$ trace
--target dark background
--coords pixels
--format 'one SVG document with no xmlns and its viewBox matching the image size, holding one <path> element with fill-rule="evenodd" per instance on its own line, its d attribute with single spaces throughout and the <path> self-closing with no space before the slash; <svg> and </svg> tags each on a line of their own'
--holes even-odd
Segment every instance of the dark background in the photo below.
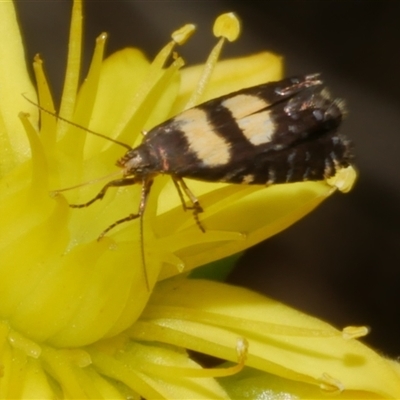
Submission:
<svg viewBox="0 0 400 400">
<path fill-rule="evenodd" d="M 244 55 L 267 49 L 285 56 L 287 75 L 321 71 L 333 94 L 346 100 L 350 112 L 342 130 L 355 141 L 360 177 L 354 190 L 347 195 L 335 194 L 313 213 L 286 231 L 248 251 L 230 278 L 231 282 L 256 289 L 299 309 L 328 321 L 338 327 L 362 324 L 372 326 L 372 332 L 364 341 L 391 357 L 400 356 L 400 254 L 400 215 L 399 211 L 400 189 L 399 167 L 400 133 L 400 22 L 400 1 L 325 0 L 224 1 L 85 1 L 86 20 L 85 43 L 86 57 L 91 54 L 95 37 L 104 30 L 110 34 L 108 53 L 127 46 L 141 47 L 152 58 L 168 40 L 171 32 L 185 23 L 192 22 L 198 26 L 197 35 L 179 51 L 190 64 L 204 61 L 215 42 L 211 33 L 213 19 L 222 12 L 236 11 L 243 23 L 244 31 L 239 41 L 225 47 L 224 56 Z M 28 60 L 38 51 L 45 60 L 47 70 L 55 95 L 59 96 L 66 57 L 66 48 L 71 1 L 26 1 L 18 0 L 17 4 L 21 22 L 24 28 Z"/>
</svg>

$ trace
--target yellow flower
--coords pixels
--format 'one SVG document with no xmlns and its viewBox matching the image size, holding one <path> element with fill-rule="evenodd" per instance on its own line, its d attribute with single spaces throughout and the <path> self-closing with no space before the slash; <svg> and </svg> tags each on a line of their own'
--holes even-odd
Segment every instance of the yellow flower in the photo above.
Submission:
<svg viewBox="0 0 400 400">
<path fill-rule="evenodd" d="M 118 171 L 112 167 L 123 153 L 121 147 L 85 132 L 77 124 L 135 147 L 141 140 L 140 131 L 147 130 L 188 106 L 237 89 L 280 78 L 282 69 L 280 58 L 268 53 L 216 63 L 224 38 L 234 40 L 239 30 L 236 18 L 230 14 L 218 18 L 214 32 L 221 38 L 204 67 L 181 68 L 184 62 L 177 56 L 168 62 L 177 45 L 185 42 L 193 31 L 191 24 L 173 33 L 173 38 L 150 64 L 137 49 L 125 49 L 102 61 L 106 34 L 99 35 L 88 75 L 80 88 L 78 82 L 81 44 L 81 1 L 75 0 L 73 10 L 67 70 L 58 118 L 53 117 L 54 103 L 38 56 L 33 60 L 37 89 L 30 82 L 24 61 L 23 50 L 12 1 L 2 2 L 0 8 L 0 138 L 2 155 L 0 163 L 0 398 L 140 399 L 163 398 L 271 398 L 285 394 L 286 398 L 323 396 L 320 391 L 339 392 L 348 397 L 395 397 L 400 395 L 398 367 L 349 337 L 362 335 L 363 329 L 348 330 L 343 334 L 326 324 L 251 292 L 218 283 L 188 279 L 178 274 L 246 248 L 285 228 L 314 208 L 333 191 L 332 185 L 346 190 L 349 179 L 275 186 L 270 188 L 187 182 L 206 211 L 200 216 L 207 233 L 199 231 L 191 213 L 184 213 L 179 199 L 168 176 L 156 178 L 149 199 L 143 226 L 145 264 L 142 259 L 139 220 L 122 224 L 97 242 L 98 235 L 111 224 L 138 209 L 140 185 L 109 191 L 103 200 L 83 209 L 70 209 L 69 204 L 83 203 L 94 197 L 103 184 L 96 178 L 107 175 L 118 176 Z M 233 362 L 216 368 L 205 368 L 187 353 L 188 349 Z M 51 191 L 94 180 L 94 184 L 50 196 Z M 40 103 L 42 110 L 27 100 Z"/>
</svg>

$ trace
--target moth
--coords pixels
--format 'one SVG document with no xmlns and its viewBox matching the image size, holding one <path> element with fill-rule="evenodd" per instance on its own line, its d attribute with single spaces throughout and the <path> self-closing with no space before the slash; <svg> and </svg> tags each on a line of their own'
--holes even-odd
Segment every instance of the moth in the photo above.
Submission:
<svg viewBox="0 0 400 400">
<path fill-rule="evenodd" d="M 70 205 L 77 208 L 85 207 L 102 198 L 110 188 L 137 184 L 141 185 L 141 196 L 138 212 L 116 221 L 102 232 L 101 237 L 119 224 L 138 218 L 142 219 L 153 180 L 157 175 L 166 174 L 171 177 L 176 187 L 184 209 L 192 209 L 199 228 L 205 231 L 197 215 L 203 211 L 196 197 L 187 186 L 184 179 L 188 178 L 211 182 L 223 182 L 237 184 L 269 185 L 305 181 L 317 181 L 332 177 L 339 169 L 350 166 L 353 157 L 350 140 L 337 132 L 344 115 L 343 101 L 332 99 L 318 73 L 288 78 L 247 88 L 216 98 L 184 111 L 147 132 L 141 144 L 134 148 L 117 141 L 129 150 L 115 164 L 122 169 L 122 178 L 108 182 L 94 198 L 85 203 Z M 190 205 L 186 202 L 184 196 L 188 198 Z"/>
</svg>

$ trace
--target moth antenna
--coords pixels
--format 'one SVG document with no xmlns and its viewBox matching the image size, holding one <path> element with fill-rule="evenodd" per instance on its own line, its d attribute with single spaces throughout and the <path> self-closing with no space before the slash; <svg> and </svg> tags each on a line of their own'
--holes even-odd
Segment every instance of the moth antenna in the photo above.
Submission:
<svg viewBox="0 0 400 400">
<path fill-rule="evenodd" d="M 53 112 L 43 107 L 31 100 L 24 94 L 22 92 L 22 96 L 30 103 L 34 105 L 39 109 L 44 112 L 60 120 L 80 129 L 99 137 L 100 137 L 107 140 L 119 145 L 129 150 L 132 150 L 132 147 L 127 144 L 97 132 L 93 131 L 78 124 L 68 120 Z"/>
<path fill-rule="evenodd" d="M 51 195 L 57 195 L 58 193 L 74 189 L 81 187 L 99 182 L 103 180 L 115 177 L 122 173 L 122 171 L 117 171 L 99 178 L 96 178 L 79 184 L 72 186 L 64 188 L 51 191 L 50 192 Z"/>
</svg>

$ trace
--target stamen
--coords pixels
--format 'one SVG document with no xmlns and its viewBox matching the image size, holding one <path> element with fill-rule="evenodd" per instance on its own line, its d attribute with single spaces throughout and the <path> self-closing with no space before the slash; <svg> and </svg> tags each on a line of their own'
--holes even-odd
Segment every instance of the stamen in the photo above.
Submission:
<svg viewBox="0 0 400 400">
<path fill-rule="evenodd" d="M 231 13 L 226 13 L 219 16 L 214 23 L 213 32 L 216 37 L 223 37 L 227 39 L 227 40 L 231 42 L 236 40 L 240 34 L 241 29 L 240 25 L 240 21 L 234 13 L 230 12 Z"/>
<path fill-rule="evenodd" d="M 92 362 L 89 353 L 82 349 L 77 348 L 75 349 L 64 349 L 59 351 L 63 353 L 63 355 L 66 355 L 69 360 L 75 365 L 81 368 L 87 367 L 87 366 L 91 365 Z"/>
<path fill-rule="evenodd" d="M 15 331 L 10 331 L 8 338 L 9 343 L 15 348 L 23 351 L 27 355 L 33 358 L 38 359 L 42 351 L 41 347 L 38 344 Z"/>
<path fill-rule="evenodd" d="M 165 64 L 170 57 L 176 45 L 182 44 L 186 42 L 195 30 L 195 25 L 188 24 L 177 30 L 172 33 L 172 40 L 164 46 L 151 63 L 147 74 L 131 101 L 126 107 L 126 111 L 121 117 L 111 136 L 124 139 L 127 131 L 130 137 L 136 129 L 138 124 L 140 130 L 142 129 L 143 123 L 136 124 L 132 123 L 136 114 L 141 114 L 141 120 L 146 121 L 152 107 L 147 107 L 147 112 L 144 114 L 139 111 L 141 106 L 143 110 L 143 104 L 151 94 L 157 84 L 160 84 L 167 74 L 168 68 L 175 67 L 180 68 L 185 64 L 181 58 L 176 59 L 165 71 Z M 165 83 L 157 88 L 156 92 L 161 93 L 170 82 Z M 155 96 L 158 100 L 159 95 Z"/>
<path fill-rule="evenodd" d="M 127 112 L 121 117 L 119 125 L 116 129 L 120 130 L 118 135 L 114 133 L 111 137 L 117 137 L 119 141 L 129 141 L 132 136 L 132 132 L 139 131 L 143 128 L 150 114 L 154 111 L 155 105 L 159 99 L 159 94 L 166 90 L 170 84 L 178 70 L 184 65 L 183 61 L 180 57 L 172 63 L 166 70 L 158 70 L 156 76 L 152 77 L 147 77 L 144 82 L 142 87 L 138 91 L 130 106 L 127 108 Z M 141 141 L 142 137 L 138 136 L 136 140 Z M 134 142 L 134 146 L 138 144 Z"/>
<path fill-rule="evenodd" d="M 191 37 L 194 32 L 196 28 L 195 25 L 191 24 L 187 24 L 185 25 L 179 29 L 173 32 L 171 36 L 173 40 L 176 44 L 181 45 L 185 44 L 187 40 Z"/>
<path fill-rule="evenodd" d="M 156 56 L 153 61 L 150 68 L 150 72 L 148 78 L 153 77 L 154 78 L 153 74 L 157 72 L 164 67 L 166 62 L 169 58 L 173 51 L 176 45 L 180 45 L 185 43 L 191 36 L 195 30 L 195 26 L 191 24 L 187 24 L 182 27 L 174 31 L 171 35 L 172 40 L 164 46 Z"/>
<path fill-rule="evenodd" d="M 344 385 L 339 380 L 334 378 L 327 373 L 323 373 L 321 377 L 317 380 L 320 382 L 320 387 L 323 391 L 331 393 L 338 393 L 336 394 L 343 392 L 345 389 Z"/>
<path fill-rule="evenodd" d="M 346 193 L 350 191 L 353 186 L 355 182 L 357 177 L 357 173 L 353 166 L 347 166 L 349 167 L 339 169 L 334 176 L 326 180 L 328 184 L 336 189 L 340 190 L 341 192 Z"/>
<path fill-rule="evenodd" d="M 184 108 L 185 109 L 191 108 L 198 104 L 201 100 L 201 98 L 205 91 L 206 87 L 210 80 L 213 71 L 216 65 L 222 49 L 222 47 L 226 39 L 230 41 L 236 40 L 240 33 L 240 25 L 239 21 L 233 13 L 227 13 L 219 16 L 214 23 L 213 32 L 216 37 L 220 37 L 219 41 L 212 50 L 206 62 L 201 76 L 198 82 L 197 86 L 188 102 Z"/>
<path fill-rule="evenodd" d="M 146 366 L 155 374 L 162 376 L 183 376 L 186 378 L 217 378 L 231 376 L 240 372 L 244 368 L 248 350 L 248 344 L 247 340 L 243 338 L 239 338 L 236 345 L 236 350 L 238 357 L 237 364 L 228 367 L 212 368 L 195 368 L 177 367 L 170 365 L 165 365 L 154 364 Z"/>
<path fill-rule="evenodd" d="M 356 339 L 366 336 L 370 331 L 369 327 L 363 326 L 347 326 L 349 327 L 345 327 L 342 331 L 342 336 L 345 340 Z"/>
</svg>

